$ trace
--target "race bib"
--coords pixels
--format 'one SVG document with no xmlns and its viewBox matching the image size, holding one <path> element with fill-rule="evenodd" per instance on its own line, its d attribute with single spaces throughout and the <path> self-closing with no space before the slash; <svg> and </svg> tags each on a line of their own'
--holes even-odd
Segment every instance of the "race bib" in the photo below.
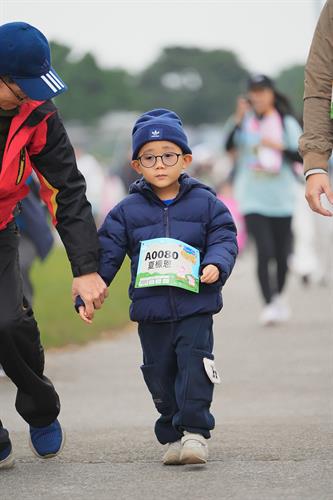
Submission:
<svg viewBox="0 0 333 500">
<path fill-rule="evenodd" d="M 135 284 L 135 288 L 142 288 L 158 286 L 173 286 L 185 289 L 192 292 L 199 293 L 199 280 L 200 254 L 197 249 L 179 240 L 171 238 L 155 238 L 157 239 L 146 240 L 141 242 L 140 254 L 136 279 Z"/>
<path fill-rule="evenodd" d="M 263 138 L 279 143 L 283 143 L 283 126 L 281 118 L 277 112 L 274 112 L 260 120 L 256 116 L 251 114 L 245 119 L 243 127 L 245 135 L 244 137 L 248 151 L 248 155 L 247 164 L 250 169 L 260 174 L 277 174 L 281 171 L 283 157 L 281 152 L 269 147 L 261 145 Z"/>
</svg>

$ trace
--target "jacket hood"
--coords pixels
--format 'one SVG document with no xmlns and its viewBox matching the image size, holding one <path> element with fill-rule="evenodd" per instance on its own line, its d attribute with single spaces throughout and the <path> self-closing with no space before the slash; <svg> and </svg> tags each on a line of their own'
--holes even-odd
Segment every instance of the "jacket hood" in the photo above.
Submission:
<svg viewBox="0 0 333 500">
<path fill-rule="evenodd" d="M 190 176 L 186 173 L 184 173 L 179 176 L 180 189 L 179 193 L 177 197 L 181 196 L 187 192 L 193 189 L 204 189 L 210 192 L 216 196 L 216 192 L 210 187 L 196 179 Z M 143 195 L 147 195 L 149 193 L 154 193 L 152 188 L 150 184 L 142 177 L 130 185 L 129 192 L 131 194 L 135 193 L 139 193 Z"/>
</svg>

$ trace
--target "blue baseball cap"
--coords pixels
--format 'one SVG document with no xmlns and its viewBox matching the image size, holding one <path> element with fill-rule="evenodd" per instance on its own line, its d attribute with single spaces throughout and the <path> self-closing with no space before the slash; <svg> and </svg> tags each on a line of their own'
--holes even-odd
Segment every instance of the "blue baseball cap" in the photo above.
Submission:
<svg viewBox="0 0 333 500">
<path fill-rule="evenodd" d="M 162 108 L 157 108 L 144 113 L 138 119 L 133 127 L 132 136 L 132 159 L 136 160 L 140 150 L 144 144 L 153 141 L 169 141 L 175 143 L 180 147 L 184 154 L 191 154 L 192 152 L 189 146 L 187 137 L 184 131 L 181 119 L 176 113 L 170 110 Z"/>
<path fill-rule="evenodd" d="M 0 26 L 0 76 L 9 76 L 23 91 L 28 97 L 34 100 L 48 100 L 66 91 L 67 87 L 51 65 L 50 47 L 46 37 L 36 28 L 24 22 L 11 22 Z"/>
</svg>

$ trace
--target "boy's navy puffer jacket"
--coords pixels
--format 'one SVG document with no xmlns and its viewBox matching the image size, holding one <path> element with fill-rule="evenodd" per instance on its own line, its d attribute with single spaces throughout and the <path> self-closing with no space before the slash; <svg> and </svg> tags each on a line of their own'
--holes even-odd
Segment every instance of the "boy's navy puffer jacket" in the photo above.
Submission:
<svg viewBox="0 0 333 500">
<path fill-rule="evenodd" d="M 130 194 L 109 213 L 99 231 L 99 239 L 101 248 L 99 273 L 109 286 L 120 267 L 127 253 L 131 260 L 131 281 L 129 292 L 132 303 L 130 307 L 130 316 L 133 321 L 142 322 L 155 322 L 176 321 L 192 315 L 204 313 L 217 313 L 222 307 L 221 289 L 232 271 L 237 254 L 236 229 L 230 213 L 224 204 L 217 199 L 213 191 L 208 187 L 184 173 L 180 178 L 180 191 L 172 204 L 167 206 L 156 196 L 151 187 L 143 178 L 130 185 Z M 134 287 L 140 251 L 140 242 L 159 237 L 175 238 L 195 247 L 200 251 L 201 261 L 201 269 L 210 263 L 216 265 L 220 271 L 220 278 L 218 282 L 209 285 L 201 284 L 199 293 L 190 292 L 180 288 L 165 286 L 138 289 Z"/>
</svg>

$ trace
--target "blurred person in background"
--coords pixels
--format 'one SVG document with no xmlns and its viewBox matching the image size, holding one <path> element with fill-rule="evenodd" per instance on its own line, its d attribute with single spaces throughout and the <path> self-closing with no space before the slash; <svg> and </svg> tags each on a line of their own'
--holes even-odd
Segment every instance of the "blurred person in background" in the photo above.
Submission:
<svg viewBox="0 0 333 500">
<path fill-rule="evenodd" d="M 114 168 L 110 168 L 106 170 L 106 171 L 101 198 L 100 211 L 98 225 L 103 221 L 110 210 L 116 205 L 126 196 L 127 192 L 123 181 L 121 177 L 118 172 L 114 172 Z"/>
<path fill-rule="evenodd" d="M 247 239 L 247 233 L 245 219 L 241 212 L 240 213 L 239 205 L 233 193 L 233 187 L 231 182 L 227 181 L 220 185 L 217 196 L 228 208 L 234 220 L 237 230 L 237 241 L 240 255 L 246 247 Z"/>
<path fill-rule="evenodd" d="M 237 166 L 234 183 L 234 192 L 239 205 L 240 212 L 245 216 L 247 230 L 254 240 L 257 253 L 257 275 L 265 305 L 260 316 L 260 323 L 266 325 L 287 321 L 290 315 L 290 309 L 284 293 L 288 271 L 288 260 L 292 244 L 292 217 L 295 209 L 296 193 L 296 182 L 295 163 L 301 161 L 297 151 L 301 127 L 293 115 L 288 100 L 277 91 L 272 80 L 264 75 L 257 75 L 250 78 L 248 84 L 248 103 L 240 100 L 234 117 L 234 126 L 226 139 L 227 150 L 237 155 Z"/>
<path fill-rule="evenodd" d="M 54 240 L 52 232 L 49 224 L 45 205 L 42 204 L 39 195 L 39 184 L 31 177 L 27 180 L 30 190 L 27 196 L 22 200 L 20 212 L 15 219 L 20 232 L 19 247 L 19 256 L 20 268 L 22 276 L 24 297 L 31 307 L 33 304 L 33 297 L 34 291 L 30 276 L 31 269 L 34 262 L 38 257 L 43 262 L 49 254 L 53 246 Z"/>
<path fill-rule="evenodd" d="M 247 98 L 243 96 L 239 96 L 237 100 L 236 111 L 236 116 L 233 116 L 228 119 L 224 127 L 224 135 L 225 141 L 223 145 L 226 152 L 229 158 L 230 164 L 230 169 L 226 177 L 223 182 L 221 182 L 218 190 L 219 198 L 224 202 L 231 212 L 236 224 L 237 230 L 237 241 L 238 241 L 240 256 L 246 248 L 248 239 L 247 229 L 244 216 L 240 210 L 239 203 L 234 194 L 234 183 L 238 167 L 238 156 L 237 151 L 234 146 L 234 139 L 237 128 L 234 123 L 240 123 L 247 112 L 251 110 L 249 102 Z"/>
<path fill-rule="evenodd" d="M 333 142 L 333 127 L 332 120 L 333 116 L 332 93 L 333 69 L 333 0 L 328 0 L 323 9 L 315 31 L 305 70 L 304 115 L 304 133 L 300 139 L 300 151 L 304 159 L 304 171 L 306 179 L 306 197 L 312 210 L 324 216 L 332 216 L 332 208 L 321 203 L 321 195 L 325 194 L 328 201 L 333 205 L 333 193 L 328 173 L 328 161 L 332 154 Z"/>
<path fill-rule="evenodd" d="M 131 184 L 141 177 L 137 172 L 129 166 L 131 161 L 132 152 L 130 146 L 127 150 L 126 154 L 123 159 L 120 163 L 120 167 L 117 171 L 118 174 L 123 183 L 126 192 L 127 194 L 129 189 L 131 185 Z M 104 214 L 106 216 L 108 212 Z"/>
<path fill-rule="evenodd" d="M 117 203 L 123 199 L 126 194 L 125 187 L 120 175 L 116 174 L 112 168 L 108 169 L 103 167 L 99 162 L 92 154 L 88 153 L 81 148 L 76 147 L 75 152 L 77 160 L 78 168 L 85 178 L 87 186 L 87 197 L 92 207 L 92 211 L 97 227 L 102 222 L 107 214 Z"/>
<path fill-rule="evenodd" d="M 101 220 L 100 211 L 101 213 L 102 194 L 105 181 L 105 177 L 103 168 L 101 165 L 93 155 L 86 152 L 81 147 L 75 147 L 75 152 L 78 168 L 84 177 L 87 185 L 86 193 L 87 197 L 92 207 L 92 211 L 94 218 L 97 223 Z"/>
</svg>

